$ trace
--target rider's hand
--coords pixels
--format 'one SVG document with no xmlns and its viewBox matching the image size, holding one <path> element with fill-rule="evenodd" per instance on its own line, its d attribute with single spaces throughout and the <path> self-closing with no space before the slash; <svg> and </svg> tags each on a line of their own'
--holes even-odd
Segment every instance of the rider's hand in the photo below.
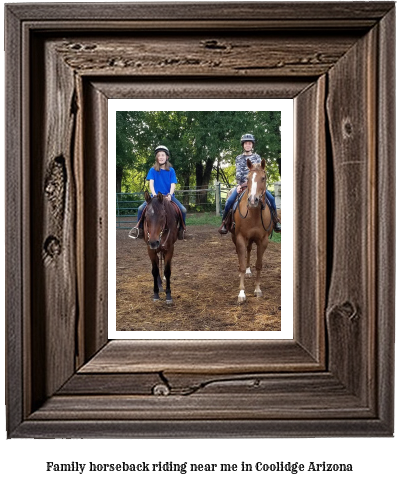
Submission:
<svg viewBox="0 0 399 487">
<path fill-rule="evenodd" d="M 242 188 L 239 184 L 237 187 L 237 192 L 239 195 L 242 191 Z"/>
<path fill-rule="evenodd" d="M 169 193 L 166 197 L 167 200 L 170 201 L 171 201 L 172 197 Z"/>
</svg>

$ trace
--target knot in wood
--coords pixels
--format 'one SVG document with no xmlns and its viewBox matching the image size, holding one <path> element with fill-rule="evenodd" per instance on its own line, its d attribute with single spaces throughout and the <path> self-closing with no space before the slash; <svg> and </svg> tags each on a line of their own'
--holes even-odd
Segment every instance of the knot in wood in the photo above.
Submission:
<svg viewBox="0 0 399 487">
<path fill-rule="evenodd" d="M 345 119 L 343 122 L 343 136 L 346 138 L 351 137 L 353 133 L 353 126 L 349 119 Z"/>
<path fill-rule="evenodd" d="M 227 46 L 220 44 L 218 40 L 207 40 L 200 43 L 207 49 L 226 50 L 227 48 Z"/>
<path fill-rule="evenodd" d="M 56 189 L 55 185 L 53 181 L 49 181 L 46 186 L 45 189 L 45 191 L 48 197 L 51 198 L 52 194 L 54 193 Z"/>
<path fill-rule="evenodd" d="M 153 393 L 153 395 L 158 395 L 165 396 L 170 394 L 170 390 L 168 386 L 165 384 L 158 384 L 154 386 L 152 391 Z"/>
<path fill-rule="evenodd" d="M 44 245 L 44 249 L 47 254 L 51 257 L 53 257 L 60 254 L 61 250 L 61 246 L 60 242 L 57 238 L 53 236 L 49 236 L 46 240 Z"/>
</svg>

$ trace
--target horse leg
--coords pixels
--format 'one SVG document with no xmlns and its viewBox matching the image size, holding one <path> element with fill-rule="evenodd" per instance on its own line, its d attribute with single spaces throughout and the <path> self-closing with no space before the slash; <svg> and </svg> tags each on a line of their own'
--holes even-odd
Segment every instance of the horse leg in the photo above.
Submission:
<svg viewBox="0 0 399 487">
<path fill-rule="evenodd" d="M 171 270 L 171 264 L 173 253 L 173 247 L 171 247 L 167 252 L 165 255 L 165 263 L 164 272 L 166 280 L 166 303 L 168 304 L 172 304 L 173 302 L 171 294 L 170 284 Z"/>
<path fill-rule="evenodd" d="M 152 262 L 152 273 L 154 281 L 154 293 L 153 300 L 154 302 L 159 300 L 160 299 L 159 294 L 159 288 L 158 284 L 159 274 L 159 259 L 155 251 L 151 252 L 151 254 L 149 250 L 150 257 Z"/>
<path fill-rule="evenodd" d="M 246 277 L 251 277 L 252 275 L 250 267 L 250 259 L 252 247 L 252 243 L 249 243 L 247 247 L 247 255 L 246 270 L 246 274 L 245 272 Z"/>
<path fill-rule="evenodd" d="M 240 237 L 236 239 L 236 249 L 238 256 L 239 261 L 240 281 L 240 289 L 238 297 L 238 303 L 241 304 L 245 302 L 246 300 L 244 280 L 245 279 L 246 261 L 246 243 L 244 238 L 240 236 Z"/>
<path fill-rule="evenodd" d="M 162 279 L 160 274 L 158 271 L 157 282 L 159 290 L 159 292 L 163 292 L 163 290 Z M 159 266 L 158 264 L 158 268 L 159 270 Z M 162 260 L 162 255 L 161 258 Z M 159 260 L 158 261 L 159 263 Z"/>
<path fill-rule="evenodd" d="M 263 255 L 265 251 L 267 246 L 267 242 L 266 241 L 266 246 L 263 242 L 259 242 L 257 246 L 257 252 L 256 271 L 256 276 L 255 289 L 254 293 L 256 297 L 260 297 L 262 296 L 262 292 L 260 288 L 260 278 L 262 267 Z"/>
</svg>

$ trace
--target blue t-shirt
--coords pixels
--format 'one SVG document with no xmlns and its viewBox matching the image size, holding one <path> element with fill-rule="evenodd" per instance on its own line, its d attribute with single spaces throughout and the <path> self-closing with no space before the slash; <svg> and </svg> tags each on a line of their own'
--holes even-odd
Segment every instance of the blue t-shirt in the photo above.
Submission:
<svg viewBox="0 0 399 487">
<path fill-rule="evenodd" d="M 155 194 L 159 192 L 165 195 L 170 193 L 171 185 L 173 183 L 177 184 L 177 180 L 175 171 L 171 166 L 169 170 L 160 169 L 160 171 L 156 171 L 153 166 L 149 171 L 146 180 L 154 180 L 154 184 Z"/>
</svg>

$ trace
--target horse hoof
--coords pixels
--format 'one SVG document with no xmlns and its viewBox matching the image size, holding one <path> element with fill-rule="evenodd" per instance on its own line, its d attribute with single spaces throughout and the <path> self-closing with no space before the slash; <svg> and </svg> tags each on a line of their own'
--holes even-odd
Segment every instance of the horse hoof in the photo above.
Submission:
<svg viewBox="0 0 399 487">
<path fill-rule="evenodd" d="M 251 268 L 247 268 L 245 274 L 246 277 L 252 277 L 252 273 L 250 269 Z"/>
<path fill-rule="evenodd" d="M 254 295 L 257 297 L 261 297 L 263 294 L 261 290 L 255 290 Z"/>
<path fill-rule="evenodd" d="M 166 298 L 166 304 L 173 304 L 173 300 L 172 300 L 171 296 L 170 296 Z"/>
<path fill-rule="evenodd" d="M 243 304 L 246 300 L 246 296 L 244 291 L 240 291 L 238 298 L 238 304 Z"/>
<path fill-rule="evenodd" d="M 153 302 L 156 302 L 160 300 L 159 294 L 154 294 L 153 298 Z"/>
</svg>

